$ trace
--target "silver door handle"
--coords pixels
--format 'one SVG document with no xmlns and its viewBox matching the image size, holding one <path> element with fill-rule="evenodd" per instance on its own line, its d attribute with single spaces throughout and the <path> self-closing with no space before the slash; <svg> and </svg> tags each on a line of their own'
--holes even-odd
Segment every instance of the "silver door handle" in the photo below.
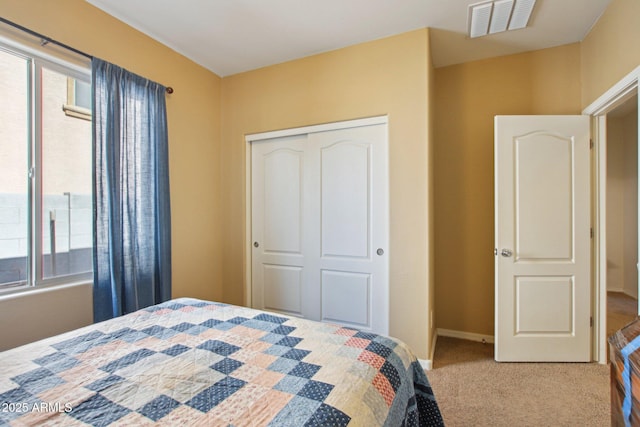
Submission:
<svg viewBox="0 0 640 427">
<path fill-rule="evenodd" d="M 504 249 L 504 247 L 501 251 L 501 255 L 504 257 L 511 257 L 513 253 L 510 249 Z"/>
</svg>

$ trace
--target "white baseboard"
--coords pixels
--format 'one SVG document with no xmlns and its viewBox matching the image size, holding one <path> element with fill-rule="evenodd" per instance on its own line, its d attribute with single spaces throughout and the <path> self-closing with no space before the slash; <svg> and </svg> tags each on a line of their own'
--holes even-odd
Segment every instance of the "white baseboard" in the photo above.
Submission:
<svg viewBox="0 0 640 427">
<path fill-rule="evenodd" d="M 608 287 L 607 292 L 618 293 L 623 294 L 630 297 L 634 299 L 638 299 L 637 295 L 634 294 L 630 292 L 628 292 L 628 290 L 623 288 L 619 288 L 615 287 L 617 288 L 609 288 Z"/>
<path fill-rule="evenodd" d="M 433 366 L 433 362 L 432 360 L 418 359 L 418 361 L 423 369 L 424 370 L 428 371 L 432 370 Z"/>
<path fill-rule="evenodd" d="M 428 371 L 433 369 L 433 363 L 437 338 L 438 335 L 436 331 L 433 335 L 431 346 L 431 350 L 430 352 L 429 359 L 418 359 L 419 362 L 423 369 Z"/>
<path fill-rule="evenodd" d="M 438 328 L 437 331 L 437 335 L 445 337 L 449 337 L 463 339 L 480 342 L 490 343 L 494 343 L 494 336 L 460 331 Z"/>
<path fill-rule="evenodd" d="M 630 292 L 629 293 L 626 289 L 621 292 L 628 296 L 634 299 L 638 299 L 638 297 L 637 295 Z"/>
<path fill-rule="evenodd" d="M 433 333 L 431 347 L 431 351 L 430 358 L 432 362 L 435 358 L 435 353 L 438 335 L 437 329 L 435 329 Z"/>
</svg>

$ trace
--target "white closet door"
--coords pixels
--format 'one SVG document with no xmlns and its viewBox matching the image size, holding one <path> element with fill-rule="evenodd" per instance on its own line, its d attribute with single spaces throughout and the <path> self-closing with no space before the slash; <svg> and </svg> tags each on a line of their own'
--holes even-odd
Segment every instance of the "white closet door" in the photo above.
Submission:
<svg viewBox="0 0 640 427">
<path fill-rule="evenodd" d="M 373 125 L 264 140 L 252 143 L 252 236 L 254 243 L 252 255 L 252 299 L 254 307 L 335 323 L 388 334 L 388 193 L 387 124 Z"/>
<path fill-rule="evenodd" d="M 313 200 L 318 204 L 312 211 L 319 213 L 319 237 L 316 250 L 319 254 L 319 274 L 321 305 L 321 320 L 388 334 L 388 179 L 386 129 L 385 124 L 311 134 L 308 142 L 320 155 L 312 157 L 318 161 L 319 197 Z"/>
<path fill-rule="evenodd" d="M 305 232 L 307 225 L 304 202 L 305 198 L 305 179 L 307 140 L 307 135 L 300 135 L 256 142 L 252 143 L 252 233 L 253 243 L 252 266 L 252 299 L 254 307 L 308 318 L 309 314 L 302 302 L 309 299 L 303 286 L 309 283 L 306 270 L 307 262 L 304 245 L 307 239 Z"/>
</svg>

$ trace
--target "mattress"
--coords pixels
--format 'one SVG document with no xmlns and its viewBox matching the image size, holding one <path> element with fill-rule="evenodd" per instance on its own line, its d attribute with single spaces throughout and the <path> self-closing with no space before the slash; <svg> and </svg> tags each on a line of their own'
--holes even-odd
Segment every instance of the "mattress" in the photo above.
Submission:
<svg viewBox="0 0 640 427">
<path fill-rule="evenodd" d="M 443 425 L 439 409 L 424 371 L 407 346 L 398 340 L 350 328 L 197 299 L 180 298 L 113 319 L 0 353 L 0 423 L 11 425 L 105 426 L 118 425 L 299 426 L 419 426 Z"/>
</svg>

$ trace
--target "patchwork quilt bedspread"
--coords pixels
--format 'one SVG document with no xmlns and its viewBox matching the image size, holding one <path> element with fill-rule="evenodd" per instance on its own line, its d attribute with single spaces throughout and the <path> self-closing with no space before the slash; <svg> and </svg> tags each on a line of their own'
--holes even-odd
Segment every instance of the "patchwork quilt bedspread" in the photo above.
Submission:
<svg viewBox="0 0 640 427">
<path fill-rule="evenodd" d="M 278 315 L 246 308 L 193 299 L 181 298 L 41 341 L 0 353 L 0 424 L 16 425 L 95 426 L 117 425 L 252 426 L 413 426 L 444 425 L 425 373 L 406 345 L 393 339 L 344 327 Z"/>
</svg>

